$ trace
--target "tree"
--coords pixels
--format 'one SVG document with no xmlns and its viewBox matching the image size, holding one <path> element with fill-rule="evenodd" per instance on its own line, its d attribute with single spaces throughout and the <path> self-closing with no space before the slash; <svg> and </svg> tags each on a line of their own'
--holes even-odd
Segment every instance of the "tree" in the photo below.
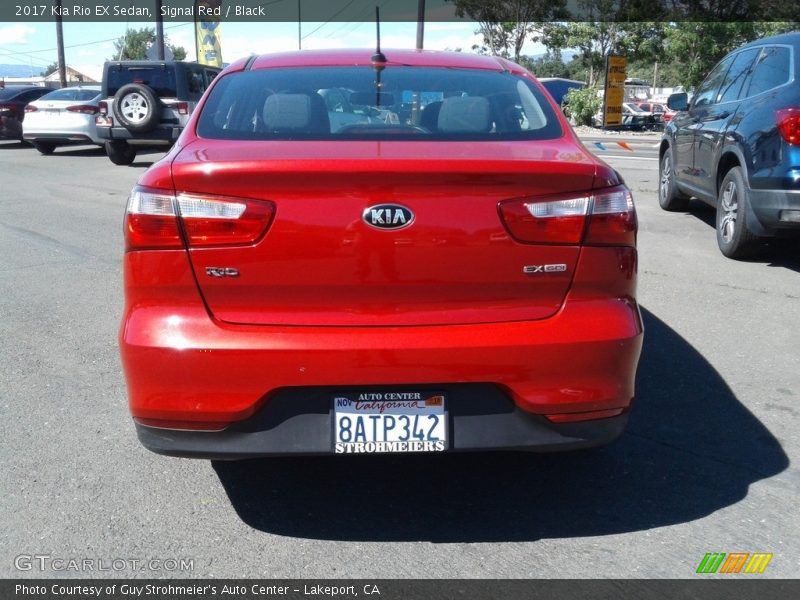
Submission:
<svg viewBox="0 0 800 600">
<path fill-rule="evenodd" d="M 156 36 L 155 29 L 151 27 L 147 27 L 139 29 L 128 29 L 124 35 L 114 42 L 115 48 L 115 54 L 110 60 L 145 60 L 147 57 L 147 49 L 156 43 Z M 184 60 L 186 57 L 186 50 L 182 47 L 171 44 L 168 38 L 165 38 L 165 46 L 169 47 L 173 53 L 175 60 Z"/>
<path fill-rule="evenodd" d="M 479 24 L 478 32 L 482 34 L 485 47 L 475 49 L 519 61 L 522 48 L 526 41 L 540 41 L 548 22 L 560 18 L 566 18 L 566 0 L 554 0 L 546 3 L 539 0 L 453 0 L 456 6 L 456 14 L 460 17 L 469 17 Z"/>
<path fill-rule="evenodd" d="M 666 30 L 665 47 L 667 59 L 683 65 L 683 75 L 681 83 L 688 89 L 693 88 L 700 84 L 716 63 L 732 50 L 745 43 L 763 37 L 789 31 L 797 27 L 797 22 L 772 22 L 768 23 L 750 22 L 682 22 L 674 24 Z"/>
<path fill-rule="evenodd" d="M 39 74 L 43 77 L 46 77 L 51 74 L 58 71 L 59 67 L 58 63 L 54 62 L 47 66 L 45 70 L 44 70 Z"/>
</svg>

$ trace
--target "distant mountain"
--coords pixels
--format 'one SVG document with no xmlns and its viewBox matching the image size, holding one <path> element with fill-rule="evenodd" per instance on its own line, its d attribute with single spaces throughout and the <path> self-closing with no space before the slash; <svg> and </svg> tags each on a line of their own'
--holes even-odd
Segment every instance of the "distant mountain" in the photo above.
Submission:
<svg viewBox="0 0 800 600">
<path fill-rule="evenodd" d="M 0 77 L 28 77 L 39 76 L 47 67 L 33 67 L 28 65 L 10 64 L 0 64 Z"/>
<path fill-rule="evenodd" d="M 565 49 L 561 51 L 561 58 L 564 63 L 569 63 L 575 56 L 579 56 L 580 52 L 576 50 L 569 49 Z M 533 55 L 528 57 L 532 60 L 536 60 L 541 59 L 548 55 L 544 53 Z"/>
</svg>

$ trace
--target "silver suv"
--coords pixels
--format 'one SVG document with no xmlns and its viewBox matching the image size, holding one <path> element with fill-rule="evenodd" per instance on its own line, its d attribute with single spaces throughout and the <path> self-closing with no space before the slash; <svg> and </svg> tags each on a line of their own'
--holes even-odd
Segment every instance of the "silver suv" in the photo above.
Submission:
<svg viewBox="0 0 800 600">
<path fill-rule="evenodd" d="M 190 115 L 211 80 L 219 73 L 219 69 L 196 63 L 173 61 L 116 61 L 105 63 L 103 77 L 100 113 L 96 119 L 98 136 L 105 141 L 105 147 L 111 162 L 120 165 L 129 165 L 135 160 L 137 149 L 143 146 L 172 145 L 188 121 Z"/>
</svg>

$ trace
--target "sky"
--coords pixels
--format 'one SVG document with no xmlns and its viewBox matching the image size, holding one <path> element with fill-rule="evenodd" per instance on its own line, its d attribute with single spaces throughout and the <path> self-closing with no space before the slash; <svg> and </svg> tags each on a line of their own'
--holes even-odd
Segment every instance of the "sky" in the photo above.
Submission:
<svg viewBox="0 0 800 600">
<path fill-rule="evenodd" d="M 106 22 L 102 23 L 64 22 L 65 63 L 98 80 L 102 74 L 102 63 L 114 55 L 114 41 L 123 35 L 126 28 L 152 27 L 155 23 L 140 23 Z M 298 49 L 298 22 L 268 23 L 224 22 L 221 27 L 222 55 L 226 63 L 247 55 Z M 44 68 L 57 60 L 55 23 L 0 23 L 0 64 L 18 64 Z M 373 48 L 375 43 L 375 25 L 370 22 L 304 22 L 301 27 L 303 49 L 345 48 Z M 481 43 L 481 36 L 475 34 L 477 24 L 469 22 L 430 22 L 425 25 L 424 45 L 426 49 L 471 51 L 472 45 Z M 386 22 L 381 24 L 381 48 L 414 48 L 416 43 L 416 22 Z M 196 60 L 193 23 L 166 23 L 164 27 L 170 42 L 187 50 L 187 60 Z M 540 46 L 529 43 L 523 50 L 523 54 L 538 54 L 545 50 Z"/>
</svg>

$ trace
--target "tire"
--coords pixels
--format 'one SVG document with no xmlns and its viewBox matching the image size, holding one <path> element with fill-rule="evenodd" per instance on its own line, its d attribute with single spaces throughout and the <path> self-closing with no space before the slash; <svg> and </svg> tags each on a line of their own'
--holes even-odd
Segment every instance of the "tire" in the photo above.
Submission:
<svg viewBox="0 0 800 600">
<path fill-rule="evenodd" d="M 105 149 L 108 156 L 112 163 L 124 166 L 131 165 L 135 159 L 136 155 L 136 149 L 123 141 L 107 141 L 105 144 Z"/>
<path fill-rule="evenodd" d="M 716 231 L 718 246 L 724 256 L 734 259 L 754 258 L 763 248 L 760 238 L 753 233 L 747 222 L 747 215 L 749 211 L 749 198 L 741 167 L 732 167 L 725 176 L 720 187 L 717 203 L 716 224 Z"/>
<path fill-rule="evenodd" d="M 32 144 L 36 150 L 37 150 L 43 155 L 49 155 L 53 153 L 56 147 L 56 144 L 47 142 L 32 142 Z"/>
<path fill-rule="evenodd" d="M 153 130 L 159 123 L 162 105 L 154 91 L 148 86 L 141 84 L 128 84 L 121 87 L 114 96 L 113 111 L 118 122 L 131 132 L 144 133 Z"/>
<path fill-rule="evenodd" d="M 659 179 L 658 198 L 660 207 L 667 211 L 685 211 L 688 209 L 689 197 L 678 190 L 676 182 L 671 150 L 667 149 L 660 161 L 659 168 Z"/>
</svg>

